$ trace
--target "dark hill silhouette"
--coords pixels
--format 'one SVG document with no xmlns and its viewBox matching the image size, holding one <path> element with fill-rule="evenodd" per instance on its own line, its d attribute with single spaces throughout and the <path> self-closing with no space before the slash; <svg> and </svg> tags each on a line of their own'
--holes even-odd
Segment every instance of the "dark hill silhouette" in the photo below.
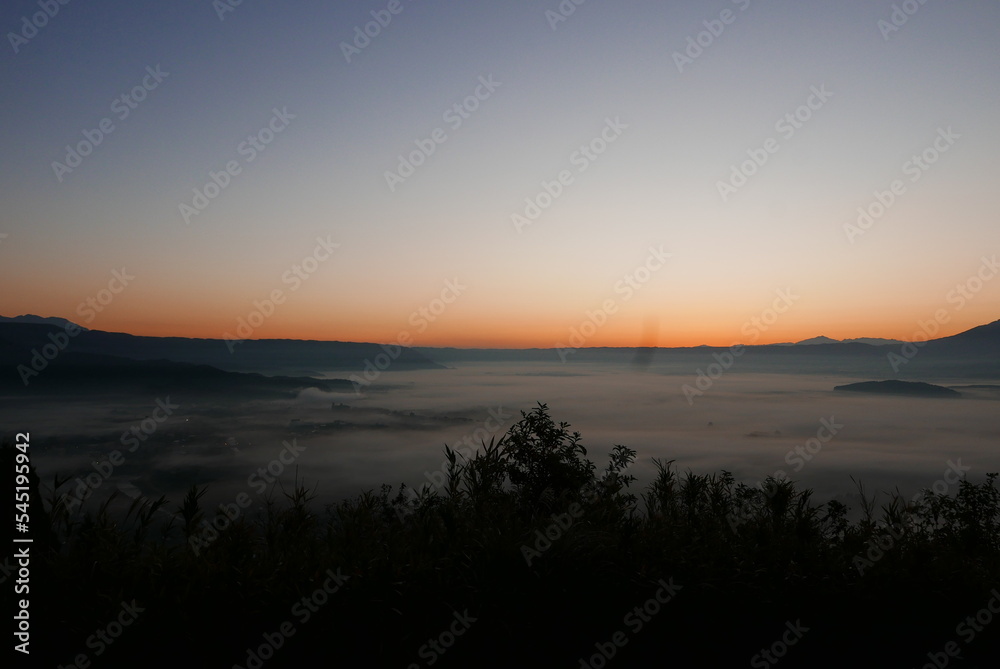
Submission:
<svg viewBox="0 0 1000 669">
<path fill-rule="evenodd" d="M 20 323 L 29 324 L 52 325 L 58 327 L 65 327 L 72 323 L 66 319 L 58 317 L 42 317 L 30 314 L 26 314 L 15 317 L 6 317 L 0 316 L 0 323 Z M 77 326 L 86 331 L 87 328 L 77 325 Z"/>
<path fill-rule="evenodd" d="M 862 339 L 828 343 L 806 340 L 814 343 L 747 345 L 730 368 L 743 373 L 833 374 L 858 377 L 900 376 L 909 379 L 941 379 L 945 378 L 994 379 L 1000 376 L 1000 320 L 953 336 L 923 343 L 907 343 L 881 339 Z M 572 348 L 498 349 L 421 348 L 420 352 L 437 361 L 448 364 L 484 362 L 567 362 L 565 374 L 573 374 L 572 363 L 597 363 L 631 365 L 638 356 L 644 356 L 661 365 L 673 365 L 675 370 L 698 370 L 726 358 L 732 348 L 703 346 L 665 348 L 609 347 Z M 892 367 L 892 361 L 897 361 L 897 370 Z"/>
<path fill-rule="evenodd" d="M 884 381 L 871 381 L 835 386 L 834 390 L 851 392 L 928 397 L 943 397 L 956 398 L 961 397 L 961 393 L 949 388 L 923 382 L 912 382 L 896 380 L 888 380 Z"/>
<path fill-rule="evenodd" d="M 840 340 L 833 339 L 822 335 L 819 336 L 796 342 L 795 345 L 808 345 L 829 344 L 840 343 Z"/>
<path fill-rule="evenodd" d="M 844 343 L 864 343 L 876 346 L 899 344 L 905 343 L 901 340 L 882 338 L 863 337 L 861 338 L 856 338 L 841 340 Z"/>
<path fill-rule="evenodd" d="M 308 377 L 266 376 L 256 373 L 229 372 L 206 365 L 197 365 L 166 360 L 134 360 L 122 357 L 64 351 L 37 374 L 28 376 L 28 386 L 23 383 L 21 372 L 16 365 L 0 364 L 0 394 L 17 394 L 75 396 L 131 393 L 152 394 L 183 394 L 187 396 L 221 396 L 232 399 L 271 399 L 293 397 L 304 388 L 344 392 L 353 391 L 353 384 L 345 379 L 320 380 Z"/>
<path fill-rule="evenodd" d="M 926 345 L 927 349 L 932 350 L 963 354 L 991 354 L 995 356 L 1000 354 L 1000 319 L 991 323 L 976 327 L 958 334 L 929 341 Z"/>
<path fill-rule="evenodd" d="M 674 348 L 600 347 L 573 349 L 542 348 L 513 349 L 403 348 L 366 343 L 284 340 L 252 340 L 228 345 L 224 339 L 155 338 L 93 330 L 79 333 L 68 346 L 72 352 L 125 357 L 140 360 L 164 359 L 211 366 L 230 371 L 249 371 L 297 376 L 314 375 L 320 370 L 358 373 L 378 362 L 385 367 L 389 354 L 398 356 L 389 365 L 393 370 L 444 369 L 449 363 L 512 362 L 570 363 L 564 373 L 573 373 L 571 363 L 599 363 L 632 365 L 639 354 L 658 364 L 672 364 L 691 371 L 708 366 L 730 351 L 730 347 L 703 346 Z M 741 372 L 838 374 L 859 377 L 897 376 L 908 379 L 933 379 L 962 377 L 972 379 L 1000 378 L 1000 320 L 950 337 L 914 344 L 886 343 L 880 346 L 865 340 L 797 345 L 778 344 L 746 346 L 733 367 Z M 65 331 L 48 324 L 0 322 L 0 364 L 15 365 L 25 363 L 25 352 L 49 343 L 49 338 Z"/>
<path fill-rule="evenodd" d="M 88 330 L 70 338 L 66 349 L 75 353 L 118 356 L 138 360 L 162 360 L 207 365 L 230 371 L 253 371 L 280 374 L 313 374 L 317 370 L 363 371 L 367 362 L 390 354 L 379 344 L 288 340 L 248 340 L 241 343 L 229 343 L 222 339 L 197 339 L 174 337 L 149 337 L 95 330 Z M 51 343 L 53 337 L 65 335 L 64 328 L 47 325 L 16 323 L 0 323 L 0 364 L 21 364 L 25 361 L 24 352 Z M 399 356 L 390 363 L 393 369 L 425 369 L 442 367 L 411 348 L 389 348 Z M 15 357 L 10 354 L 13 349 L 19 349 Z"/>
</svg>

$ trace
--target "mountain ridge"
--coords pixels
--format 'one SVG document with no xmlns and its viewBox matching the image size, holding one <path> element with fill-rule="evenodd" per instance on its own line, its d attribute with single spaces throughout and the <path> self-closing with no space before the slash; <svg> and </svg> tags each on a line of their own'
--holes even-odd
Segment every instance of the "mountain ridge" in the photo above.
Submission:
<svg viewBox="0 0 1000 669">
<path fill-rule="evenodd" d="M 911 341 L 874 337 L 858 337 L 839 340 L 821 335 L 794 342 L 779 342 L 768 344 L 742 344 L 748 347 L 763 347 L 818 346 L 844 344 L 864 344 L 876 347 L 911 343 L 918 345 L 934 342 L 1000 339 L 1000 319 L 993 322 L 974 327 L 956 334 L 924 341 Z M 164 337 L 88 329 L 61 317 L 44 317 L 28 314 L 15 317 L 0 316 L 0 324 L 29 324 L 65 327 L 71 324 L 86 332 L 102 333 L 108 335 L 123 336 L 146 340 L 157 340 L 173 342 L 227 342 L 223 339 L 169 336 Z M 287 338 L 249 339 L 232 345 L 239 346 L 254 342 L 304 343 L 381 346 L 372 342 L 356 342 L 337 340 L 293 339 Z M 507 348 L 488 347 L 410 346 L 408 350 L 422 349 L 431 350 L 504 351 L 539 351 L 555 349 L 559 346 L 545 347 Z M 718 349 L 729 347 L 701 344 L 692 346 L 670 347 L 606 347 L 581 347 L 599 349 L 693 349 L 697 348 Z"/>
</svg>

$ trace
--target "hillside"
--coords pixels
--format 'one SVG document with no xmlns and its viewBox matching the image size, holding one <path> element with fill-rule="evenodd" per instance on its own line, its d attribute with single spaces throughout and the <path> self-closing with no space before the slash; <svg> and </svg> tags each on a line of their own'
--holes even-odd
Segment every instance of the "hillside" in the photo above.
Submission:
<svg viewBox="0 0 1000 669">
<path fill-rule="evenodd" d="M 835 386 L 834 390 L 838 391 L 890 395 L 899 395 L 919 397 L 939 397 L 958 398 L 962 394 L 949 388 L 923 382 L 911 382 L 894 380 L 852 383 L 845 385 Z"/>
</svg>

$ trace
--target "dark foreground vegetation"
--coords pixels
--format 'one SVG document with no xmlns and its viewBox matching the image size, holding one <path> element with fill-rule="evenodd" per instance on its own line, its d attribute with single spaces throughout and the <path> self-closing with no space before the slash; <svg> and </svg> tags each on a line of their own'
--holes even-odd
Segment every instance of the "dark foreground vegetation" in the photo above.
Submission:
<svg viewBox="0 0 1000 669">
<path fill-rule="evenodd" d="M 589 461 L 578 434 L 553 421 L 541 404 L 504 435 L 467 460 L 446 448 L 451 474 L 441 490 L 416 493 L 387 486 L 321 510 L 304 485 L 273 494 L 263 509 L 229 521 L 220 510 L 201 509 L 202 490 L 192 488 L 179 506 L 163 500 L 135 502 L 125 519 L 113 517 L 107 506 L 69 510 L 66 480 L 46 486 L 32 480 L 32 666 L 195 667 L 746 667 L 989 667 L 1000 654 L 1000 559 L 1000 497 L 993 473 L 978 483 L 962 480 L 947 495 L 926 491 L 916 500 L 866 495 L 855 513 L 836 501 L 817 505 L 791 482 L 768 479 L 760 489 L 736 483 L 731 474 L 679 474 L 670 463 L 657 462 L 658 477 L 642 492 L 627 473 L 635 451 L 616 445 L 604 470 Z M 213 518 L 222 531 L 205 529 Z M 4 581 L 5 599 L 14 576 Z"/>
</svg>

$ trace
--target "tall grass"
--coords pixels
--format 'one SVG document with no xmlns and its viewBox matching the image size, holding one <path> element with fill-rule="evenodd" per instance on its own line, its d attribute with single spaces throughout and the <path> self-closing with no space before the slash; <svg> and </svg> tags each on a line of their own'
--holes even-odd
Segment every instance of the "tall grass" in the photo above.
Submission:
<svg viewBox="0 0 1000 669">
<path fill-rule="evenodd" d="M 808 616 L 815 633 L 815 667 L 836 653 L 863 652 L 832 631 L 876 628 L 889 657 L 921 657 L 925 649 L 917 632 L 945 637 L 962 617 L 977 610 L 1000 581 L 1000 498 L 994 473 L 978 484 L 963 479 L 955 496 L 925 491 L 915 503 L 891 492 L 881 504 L 860 485 L 860 519 L 851 522 L 848 506 L 835 501 L 819 504 L 791 481 L 768 478 L 759 489 L 735 481 L 731 473 L 679 473 L 672 462 L 655 461 L 656 476 L 639 496 L 632 489 L 635 451 L 617 444 L 600 472 L 588 458 L 579 434 L 552 420 L 541 403 L 507 433 L 466 458 L 446 446 L 447 481 L 441 492 L 388 487 L 319 509 L 304 482 L 268 496 L 256 513 L 242 515 L 197 551 L 191 542 L 220 511 L 202 507 L 205 489 L 192 486 L 178 505 L 161 499 L 134 501 L 122 518 L 110 513 L 110 498 L 93 510 L 66 511 L 66 478 L 33 487 L 44 510 L 43 575 L 37 588 L 57 629 L 43 650 L 61 663 L 86 650 L 83 640 L 113 617 L 120 601 L 138 600 L 148 611 L 108 652 L 109 666 L 195 658 L 194 666 L 243 666 L 245 650 L 292 616 L 292 606 L 318 588 L 331 568 L 350 576 L 347 583 L 267 665 L 300 667 L 305 660 L 349 666 L 404 666 L 418 661 L 416 649 L 445 628 L 453 612 L 468 610 L 483 622 L 441 659 L 439 666 L 493 666 L 520 658 L 523 666 L 571 665 L 621 626 L 621 613 L 650 596 L 660 579 L 674 577 L 684 588 L 654 629 L 619 660 L 619 666 L 641 666 L 657 652 L 707 662 L 728 652 L 748 660 L 747 650 L 769 644 L 785 619 Z M 557 519 L 573 518 L 529 563 L 524 554 Z M 985 634 L 968 653 L 994 653 L 996 632 Z M 528 656 L 515 649 L 523 642 L 539 646 Z"/>
</svg>

